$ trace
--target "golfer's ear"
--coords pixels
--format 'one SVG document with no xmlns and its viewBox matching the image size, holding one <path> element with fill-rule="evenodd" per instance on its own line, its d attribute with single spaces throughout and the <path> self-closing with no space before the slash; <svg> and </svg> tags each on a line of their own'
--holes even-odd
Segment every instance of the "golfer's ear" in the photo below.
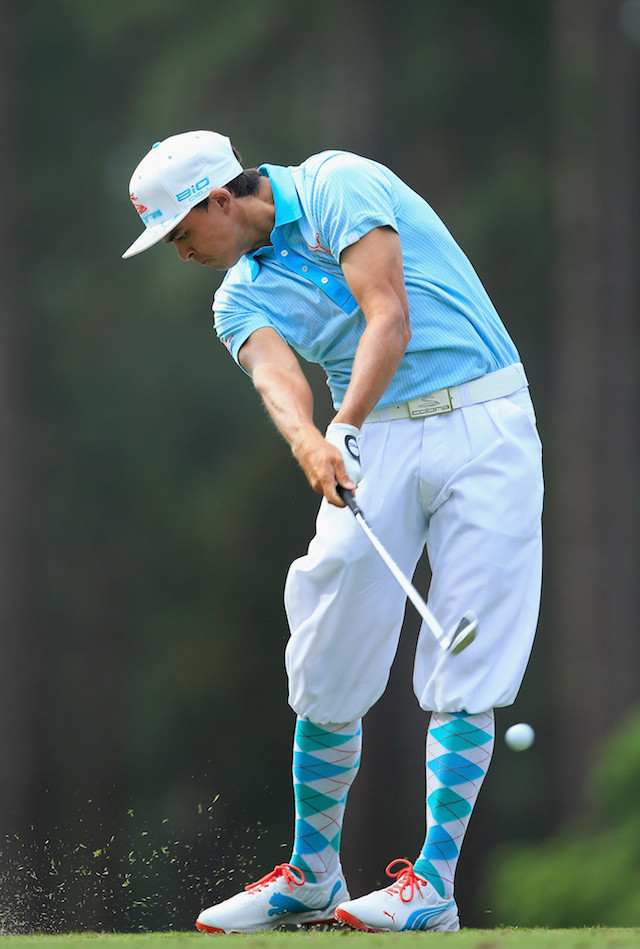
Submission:
<svg viewBox="0 0 640 949">
<path fill-rule="evenodd" d="M 230 191 L 225 188 L 216 188 L 208 195 L 208 209 L 217 208 L 225 212 L 226 212 L 230 209 L 233 197 Z"/>
</svg>

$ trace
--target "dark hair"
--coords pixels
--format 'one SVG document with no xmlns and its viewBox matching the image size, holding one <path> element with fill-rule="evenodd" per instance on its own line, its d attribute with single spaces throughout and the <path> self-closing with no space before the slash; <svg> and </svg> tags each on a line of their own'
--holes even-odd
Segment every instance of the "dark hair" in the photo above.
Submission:
<svg viewBox="0 0 640 949">
<path fill-rule="evenodd" d="M 245 169 L 236 177 L 223 186 L 228 190 L 236 197 L 240 198 L 252 195 L 257 192 L 261 175 L 257 169 Z M 235 147 L 232 145 L 233 152 L 239 163 L 242 164 L 242 157 Z M 208 197 L 194 206 L 196 207 L 205 207 L 208 203 Z"/>
<path fill-rule="evenodd" d="M 261 175 L 257 169 L 249 169 L 244 171 L 239 175 L 223 186 L 235 196 L 239 198 L 255 194 L 257 192 Z"/>
</svg>

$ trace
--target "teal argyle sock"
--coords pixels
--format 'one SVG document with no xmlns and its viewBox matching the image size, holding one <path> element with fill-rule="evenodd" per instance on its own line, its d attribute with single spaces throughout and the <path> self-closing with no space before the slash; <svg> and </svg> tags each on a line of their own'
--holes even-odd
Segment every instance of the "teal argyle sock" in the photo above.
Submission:
<svg viewBox="0 0 640 949">
<path fill-rule="evenodd" d="M 296 813 L 294 847 L 290 863 L 303 871 L 308 882 L 321 882 L 323 875 L 331 875 L 340 870 L 339 850 L 342 824 L 348 791 L 358 771 L 361 751 L 361 720 L 345 724 L 321 726 L 298 718 L 294 738 L 293 772 Z"/>
<path fill-rule="evenodd" d="M 432 713 L 427 738 L 427 836 L 420 855 L 414 866 L 416 872 L 432 884 L 441 897 L 449 898 L 453 896 L 455 870 L 464 837 L 476 799 L 492 758 L 495 730 L 494 714 L 492 710 L 485 713 L 470 715 L 465 713 L 447 714 Z"/>
</svg>

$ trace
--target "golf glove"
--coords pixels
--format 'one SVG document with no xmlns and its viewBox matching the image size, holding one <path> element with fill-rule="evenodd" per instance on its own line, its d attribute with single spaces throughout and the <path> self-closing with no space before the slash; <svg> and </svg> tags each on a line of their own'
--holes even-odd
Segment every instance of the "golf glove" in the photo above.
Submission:
<svg viewBox="0 0 640 949">
<path fill-rule="evenodd" d="M 325 436 L 326 440 L 340 450 L 347 473 L 356 486 L 362 479 L 362 470 L 361 466 L 359 442 L 361 434 L 360 429 L 352 425 L 343 423 L 333 423 L 328 426 Z"/>
</svg>

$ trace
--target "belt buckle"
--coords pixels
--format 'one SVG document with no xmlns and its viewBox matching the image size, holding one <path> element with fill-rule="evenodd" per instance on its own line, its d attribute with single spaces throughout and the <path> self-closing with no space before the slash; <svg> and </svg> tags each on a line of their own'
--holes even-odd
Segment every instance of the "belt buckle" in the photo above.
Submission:
<svg viewBox="0 0 640 949">
<path fill-rule="evenodd" d="M 411 418 L 417 418 L 426 417 L 432 415 L 449 413 L 453 411 L 451 392 L 449 388 L 444 388 L 417 398 L 408 402 L 409 413 Z"/>
</svg>

